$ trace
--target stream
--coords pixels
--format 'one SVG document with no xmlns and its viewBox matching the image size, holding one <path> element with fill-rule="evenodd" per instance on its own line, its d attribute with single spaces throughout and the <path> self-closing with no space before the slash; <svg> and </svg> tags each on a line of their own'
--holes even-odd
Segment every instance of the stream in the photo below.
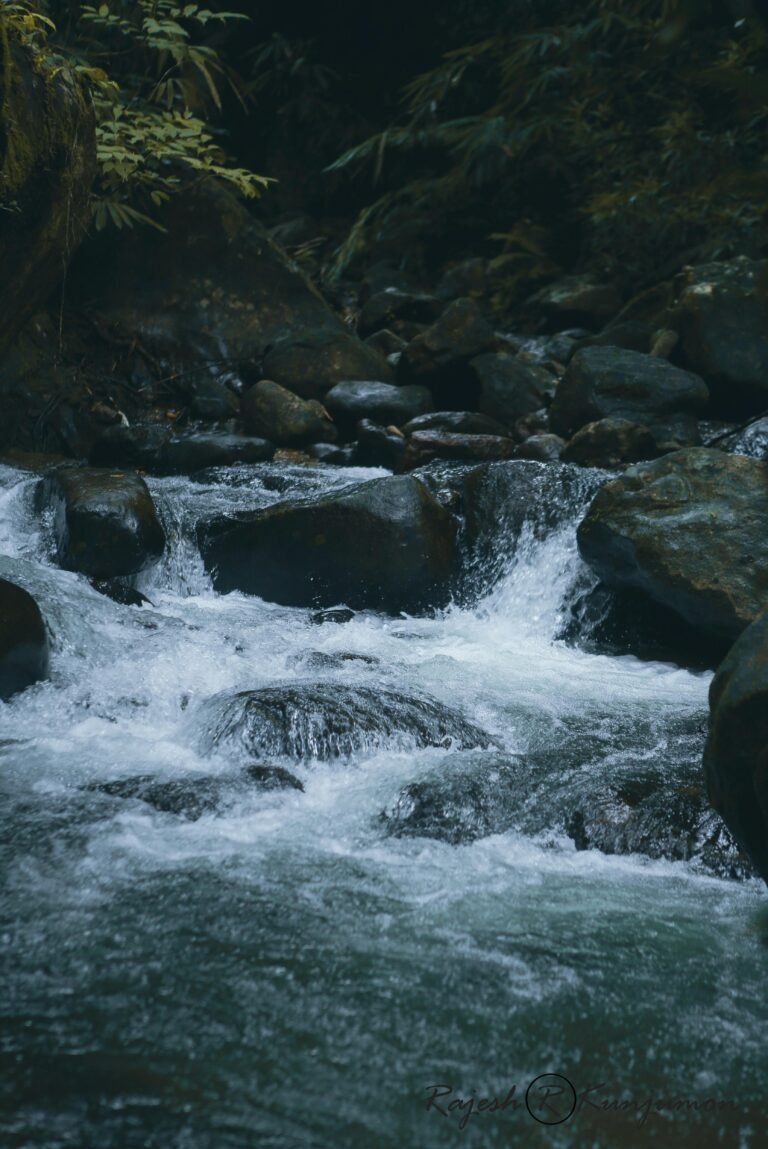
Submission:
<svg viewBox="0 0 768 1149">
<path fill-rule="evenodd" d="M 360 613 L 344 625 L 312 623 L 311 612 L 213 591 L 194 540 L 197 519 L 336 489 L 385 472 L 277 463 L 148 481 L 170 540 L 164 560 L 136 582 L 153 604 L 140 609 L 115 603 L 55 565 L 50 522 L 33 511 L 34 475 L 0 466 L 0 575 L 25 585 L 37 598 L 52 634 L 52 676 L 0 708 L 0 1145 L 28 1149 L 445 1149 L 456 1145 L 620 1149 L 649 1145 L 757 1147 L 766 1145 L 768 914 L 763 882 L 723 880 L 693 863 L 575 849 L 547 770 L 581 793 L 643 759 L 674 772 L 676 759 L 701 755 L 711 673 L 587 652 L 559 639 L 569 605 L 587 577 L 576 548 L 575 528 L 600 479 L 592 471 L 570 486 L 547 530 L 537 529 L 538 507 L 513 545 L 500 513 L 474 591 L 428 619 Z M 457 710 L 509 752 L 537 762 L 536 802 L 523 803 L 513 828 L 463 844 L 388 835 L 381 813 L 405 784 L 439 768 L 452 749 L 376 741 L 334 761 L 275 760 L 302 781 L 305 790 L 253 791 L 194 820 L 87 787 L 142 775 L 163 779 L 230 773 L 241 765 L 226 748 L 204 749 L 202 703 L 219 692 L 309 682 L 430 697 Z"/>
</svg>

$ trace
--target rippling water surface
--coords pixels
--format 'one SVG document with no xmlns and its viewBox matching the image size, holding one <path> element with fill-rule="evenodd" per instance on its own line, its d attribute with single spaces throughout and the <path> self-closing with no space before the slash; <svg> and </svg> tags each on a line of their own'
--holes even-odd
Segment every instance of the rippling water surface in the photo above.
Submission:
<svg viewBox="0 0 768 1149">
<path fill-rule="evenodd" d="M 427 695 L 455 708 L 511 752 L 563 751 L 563 770 L 582 770 L 585 793 L 605 772 L 677 752 L 672 732 L 682 726 L 702 738 L 709 677 L 665 664 L 586 654 L 556 641 L 573 589 L 586 577 L 575 548 L 575 524 L 595 485 L 585 478 L 547 533 L 532 520 L 513 547 L 499 515 L 493 573 L 475 599 L 428 619 L 359 614 L 347 625 L 312 625 L 308 612 L 212 591 L 193 538 L 196 518 L 353 483 L 378 472 L 273 465 L 212 474 L 205 481 L 151 480 L 171 542 L 167 558 L 138 584 L 154 605 L 140 609 L 117 605 L 53 564 L 48 523 L 33 514 L 30 476 L 0 467 L 0 575 L 22 583 L 37 595 L 53 635 L 52 677 L 0 709 L 0 845 L 3 891 L 0 907 L 0 1144 L 38 1149 L 368 1149 L 438 1149 L 450 1145 L 592 1147 L 766 1145 L 768 918 L 763 884 L 715 880 L 687 864 L 575 851 L 554 798 L 536 833 L 509 831 L 463 846 L 385 836 L 379 814 L 404 784 L 437 767 L 450 750 L 370 747 L 352 760 L 285 762 L 306 790 L 251 794 L 193 822 L 82 787 L 138 775 L 173 778 L 232 771 L 239 765 L 224 753 L 205 754 L 200 737 L 203 702 L 218 692 L 316 680 Z M 577 1090 L 577 1111 L 560 1125 L 535 1087 L 525 1108 L 526 1086 L 541 1074 L 563 1075 Z M 565 760 L 575 732 L 602 740 L 610 750 L 596 766 Z M 318 669 L 311 652 L 363 654 L 374 660 Z M 508 1102 L 489 1113 L 468 1105 L 474 1095 Z"/>
</svg>

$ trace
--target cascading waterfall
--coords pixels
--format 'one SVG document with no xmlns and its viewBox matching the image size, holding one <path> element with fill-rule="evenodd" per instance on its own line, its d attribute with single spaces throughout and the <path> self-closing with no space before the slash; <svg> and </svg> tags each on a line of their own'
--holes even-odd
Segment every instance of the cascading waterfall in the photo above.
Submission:
<svg viewBox="0 0 768 1149">
<path fill-rule="evenodd" d="M 471 595 L 431 618 L 389 617 L 363 611 L 343 626 L 310 624 L 310 612 L 213 592 L 194 540 L 196 520 L 356 483 L 379 472 L 273 465 L 149 481 L 172 544 L 163 562 L 136 581 L 152 606 L 119 606 L 55 565 L 48 524 L 33 512 L 34 479 L 9 467 L 0 472 L 0 573 L 35 593 L 53 634 L 52 676 L 0 710 L 0 852 L 2 856 L 0 1130 L 3 1144 L 54 1149 L 381 1147 L 440 1149 L 461 1137 L 474 1146 L 640 1146 L 652 1135 L 679 1146 L 764 1144 L 766 917 L 761 883 L 720 879 L 697 863 L 576 849 L 568 820 L 592 793 L 653 768 L 668 783 L 700 756 L 710 677 L 668 664 L 587 653 L 558 639 L 570 602 L 589 582 L 575 545 L 575 526 L 601 476 L 565 469 L 562 485 L 530 502 L 525 515 L 506 517 L 512 463 L 491 470 Z M 507 826 L 459 845 L 422 835 L 390 836 L 382 814 L 402 788 L 436 775 L 458 748 L 429 711 L 436 733 L 410 743 L 380 730 L 327 761 L 273 757 L 304 789 L 243 790 L 193 819 L 97 788 L 124 779 L 235 781 L 249 757 L 203 737 L 212 696 L 320 684 L 322 699 L 347 698 L 353 690 L 431 700 L 489 735 L 496 753 L 518 757 Z M 578 1099 L 572 1118 L 556 1126 L 525 1108 L 526 1086 L 544 1073 L 572 1082 Z M 505 1098 L 508 1104 L 480 1114 L 467 1103 L 472 1096 Z M 427 1106 L 439 1084 L 444 1101 Z"/>
</svg>

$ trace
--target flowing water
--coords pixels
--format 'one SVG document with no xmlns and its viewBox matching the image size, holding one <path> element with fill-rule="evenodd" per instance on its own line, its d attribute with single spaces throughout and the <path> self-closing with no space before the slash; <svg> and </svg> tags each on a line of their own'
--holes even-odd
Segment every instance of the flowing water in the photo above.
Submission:
<svg viewBox="0 0 768 1149">
<path fill-rule="evenodd" d="M 767 904 L 762 883 L 720 880 L 689 864 L 579 852 L 564 832 L 562 811 L 540 791 L 536 828 L 517 828 L 460 846 L 423 838 L 388 838 L 379 815 L 404 784 L 438 767 L 451 750 L 376 744 L 333 762 L 283 760 L 306 789 L 251 794 L 193 821 L 83 787 L 139 775 L 170 778 L 229 773 L 242 763 L 201 748 L 202 703 L 217 692 L 312 681 L 429 696 L 457 709 L 513 753 L 545 751 L 588 792 L 601 775 L 642 759 L 673 763 L 679 745 L 700 750 L 709 676 L 666 664 L 588 654 L 557 640 L 570 599 L 586 577 L 575 547 L 575 526 L 597 479 L 575 482 L 548 530 L 537 529 L 537 506 L 514 546 L 497 511 L 493 569 L 478 573 L 476 595 L 427 619 L 361 613 L 345 625 L 312 625 L 309 612 L 213 592 L 193 540 L 197 518 L 370 478 L 378 472 L 270 465 L 187 479 L 150 480 L 170 537 L 167 559 L 138 583 L 154 604 L 140 609 L 115 604 L 53 562 L 49 524 L 33 512 L 34 478 L 7 467 L 0 471 L 0 570 L 37 596 L 53 636 L 52 677 L 0 708 L 0 841 L 3 889 L 0 922 L 0 1145 L 46 1149 L 435 1149 L 456 1145 L 590 1147 L 766 1145 Z M 600 761 L 566 762 L 575 732 L 605 745 Z M 365 654 L 372 662 L 309 659 L 312 652 Z M 558 1125 L 570 1087 L 577 1109 Z"/>
</svg>

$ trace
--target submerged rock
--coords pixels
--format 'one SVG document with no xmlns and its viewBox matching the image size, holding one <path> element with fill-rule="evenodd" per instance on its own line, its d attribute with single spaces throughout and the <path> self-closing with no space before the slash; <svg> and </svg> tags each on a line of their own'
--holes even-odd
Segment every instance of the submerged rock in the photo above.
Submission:
<svg viewBox="0 0 768 1149">
<path fill-rule="evenodd" d="M 768 538 L 764 529 L 768 516 L 768 463 L 698 447 L 630 468 L 619 478 L 600 489 L 578 529 L 579 548 L 583 557 L 607 585 L 634 587 L 680 615 L 688 623 L 709 628 L 715 635 L 734 640 L 768 603 Z"/>
<path fill-rule="evenodd" d="M 611 347 L 589 347 L 574 354 L 557 389 L 550 411 L 550 423 L 553 431 L 569 438 L 586 424 L 607 418 L 626 420 L 650 428 L 659 451 L 697 445 L 699 441 L 696 416 L 706 409 L 709 397 L 707 386 L 698 376 L 673 366 L 661 358 Z"/>
<path fill-rule="evenodd" d="M 231 746 L 249 755 L 260 757 L 282 756 L 300 760 L 327 760 L 383 750 L 409 750 L 431 746 L 452 746 L 462 749 L 492 746 L 492 738 L 455 711 L 428 697 L 415 697 L 376 687 L 353 687 L 337 682 L 288 684 L 232 694 L 216 695 L 203 704 L 199 713 L 202 752 L 209 752 Z"/>
<path fill-rule="evenodd" d="M 446 602 L 457 557 L 455 520 L 415 477 L 405 476 L 374 480 L 311 502 L 281 504 L 234 519 L 216 520 L 200 529 L 201 548 L 206 567 L 212 571 L 216 589 L 223 592 L 237 589 L 287 606 L 333 606 L 343 602 L 355 609 L 378 609 L 393 613 L 423 609 Z"/>
<path fill-rule="evenodd" d="M 458 845 L 509 829 L 520 802 L 520 788 L 525 785 L 524 760 L 491 751 L 487 753 L 450 755 L 434 770 L 401 788 L 380 815 L 380 819 L 389 835 L 395 837 L 422 837 L 435 839 Z"/>
<path fill-rule="evenodd" d="M 761 876 L 768 884 L 768 610 L 747 628 L 728 653 L 711 684 L 709 733 L 704 753 L 704 765 L 709 798 L 737 840 L 750 857 Z"/>
<path fill-rule="evenodd" d="M 103 783 L 93 784 L 85 788 L 118 798 L 139 800 L 162 812 L 177 815 L 191 821 L 215 812 L 225 806 L 232 805 L 250 789 L 268 791 L 291 789 L 303 791 L 304 787 L 300 780 L 282 767 L 254 763 L 234 776 L 222 775 L 209 775 L 160 780 L 153 775 L 145 775 Z"/>
<path fill-rule="evenodd" d="M 78 571 L 98 580 L 137 573 L 158 561 L 165 547 L 165 535 L 156 514 L 150 493 L 143 479 L 134 474 L 88 469 L 58 470 L 43 480 L 42 496 L 53 509 L 58 562 L 65 569 Z"/>
<path fill-rule="evenodd" d="M 47 677 L 49 662 L 49 644 L 47 631 L 39 608 L 34 598 L 26 590 L 12 582 L 0 578 L 0 699 L 6 701 L 30 685 Z"/>
<path fill-rule="evenodd" d="M 415 417 L 432 410 L 432 396 L 427 388 L 414 385 L 400 387 L 376 381 L 346 381 L 338 384 L 329 391 L 325 398 L 325 403 L 333 418 L 343 427 L 351 431 L 360 419 L 369 419 L 384 425 L 393 424 L 397 426 L 407 423 Z"/>
</svg>

